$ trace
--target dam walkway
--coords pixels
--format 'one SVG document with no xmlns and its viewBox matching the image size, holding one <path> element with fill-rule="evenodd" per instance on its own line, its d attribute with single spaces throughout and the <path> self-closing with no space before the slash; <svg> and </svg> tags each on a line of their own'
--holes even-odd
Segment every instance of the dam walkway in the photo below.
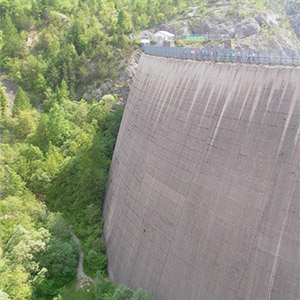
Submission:
<svg viewBox="0 0 300 300">
<path fill-rule="evenodd" d="M 161 47 L 155 46 L 143 45 L 142 49 L 144 53 L 154 56 L 181 59 L 185 59 L 201 61 L 226 62 L 249 64 L 253 64 L 272 65 L 276 66 L 280 65 L 287 66 L 300 67 L 300 56 L 289 56 L 277 51 L 268 51 L 264 52 L 250 51 L 252 50 L 246 51 L 239 50 L 220 48 L 211 47 L 205 48 L 194 48 L 172 47 Z"/>
</svg>

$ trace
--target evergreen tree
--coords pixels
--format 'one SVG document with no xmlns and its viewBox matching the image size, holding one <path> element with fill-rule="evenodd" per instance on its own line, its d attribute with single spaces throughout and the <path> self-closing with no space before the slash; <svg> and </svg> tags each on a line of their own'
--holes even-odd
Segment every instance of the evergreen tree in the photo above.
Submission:
<svg viewBox="0 0 300 300">
<path fill-rule="evenodd" d="M 71 41 L 75 47 L 76 50 L 79 55 L 84 51 L 85 47 L 86 46 L 83 38 L 84 36 L 84 30 L 81 22 L 77 20 L 76 20 L 70 29 L 69 35 Z"/>
<path fill-rule="evenodd" d="M 118 24 L 117 22 L 119 29 L 123 30 L 125 29 L 127 25 L 126 24 L 126 18 L 124 10 L 121 9 L 119 12 L 118 17 Z"/>
<path fill-rule="evenodd" d="M 58 146 L 62 145 L 62 144 L 66 138 L 70 136 L 70 129 L 71 131 L 70 125 L 68 121 L 65 117 L 65 114 L 64 109 L 57 104 L 56 105 L 56 102 L 50 110 L 49 115 L 49 119 L 47 125 L 47 134 L 49 139 L 53 144 Z"/>
<path fill-rule="evenodd" d="M 8 104 L 8 99 L 5 91 L 5 87 L 0 83 L 0 116 L 4 116 L 5 115 Z"/>
<path fill-rule="evenodd" d="M 54 88 L 58 86 L 60 78 L 60 75 L 58 69 L 54 66 L 53 66 L 50 72 L 50 76 L 51 82 Z"/>
<path fill-rule="evenodd" d="M 25 40 L 23 40 L 21 36 L 18 32 L 11 18 L 7 13 L 4 19 L 2 29 L 3 27 L 4 40 L 5 42 L 3 48 L 3 54 L 13 57 L 19 56 L 22 52 L 24 48 L 25 44 Z"/>
<path fill-rule="evenodd" d="M 3 33 L 0 29 L 0 51 L 2 49 L 4 41 L 3 38 Z"/>
<path fill-rule="evenodd" d="M 15 134 L 18 139 L 25 139 L 28 135 L 32 133 L 36 130 L 37 118 L 37 114 L 36 110 L 31 110 L 33 111 L 27 110 L 23 110 L 18 112 L 18 117 L 15 124 L 14 129 Z"/>
<path fill-rule="evenodd" d="M 29 110 L 31 109 L 31 105 L 30 100 L 21 87 L 19 87 L 17 93 L 15 97 L 14 104 L 12 111 L 13 115 L 15 115 L 24 110 Z"/>
<path fill-rule="evenodd" d="M 58 103 L 60 103 L 60 104 L 64 101 L 68 100 L 69 98 L 69 93 L 67 84 L 65 80 L 62 80 L 61 86 L 56 88 L 56 95 Z"/>
<path fill-rule="evenodd" d="M 76 78 L 75 71 L 73 66 L 70 66 L 69 69 L 68 83 L 69 89 L 69 93 L 70 99 L 75 100 L 76 98 L 75 88 L 76 84 Z"/>
<path fill-rule="evenodd" d="M 45 78 L 42 73 L 41 75 L 40 72 L 37 77 L 37 79 L 35 83 L 35 90 L 42 95 L 44 94 L 47 89 L 47 82 Z"/>
<path fill-rule="evenodd" d="M 34 134 L 28 138 L 28 141 L 34 145 L 38 146 L 43 152 L 46 152 L 49 146 L 49 142 L 48 135 L 47 131 L 49 118 L 47 114 L 43 113 L 40 118 L 37 128 Z"/>
</svg>

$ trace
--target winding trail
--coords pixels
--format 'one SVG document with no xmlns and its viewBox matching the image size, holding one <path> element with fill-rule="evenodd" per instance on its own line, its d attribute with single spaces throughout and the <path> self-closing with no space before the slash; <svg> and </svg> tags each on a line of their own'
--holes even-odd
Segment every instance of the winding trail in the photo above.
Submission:
<svg viewBox="0 0 300 300">
<path fill-rule="evenodd" d="M 78 288 L 82 288 L 87 285 L 88 285 L 93 282 L 93 279 L 86 275 L 84 272 L 83 268 L 84 254 L 81 248 L 80 242 L 78 238 L 74 233 L 75 232 L 71 231 L 72 238 L 75 243 L 77 244 L 79 251 L 79 260 L 77 270 L 77 279 L 78 281 L 77 286 Z"/>
</svg>

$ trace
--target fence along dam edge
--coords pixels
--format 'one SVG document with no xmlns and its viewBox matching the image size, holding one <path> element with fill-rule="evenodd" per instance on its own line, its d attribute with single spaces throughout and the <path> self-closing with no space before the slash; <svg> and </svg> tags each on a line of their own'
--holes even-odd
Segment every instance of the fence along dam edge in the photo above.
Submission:
<svg viewBox="0 0 300 300">
<path fill-rule="evenodd" d="M 273 66 L 279 66 L 300 67 L 300 61 L 299 50 L 292 55 L 287 55 L 280 51 L 273 50 L 265 51 L 243 50 L 232 49 L 212 47 L 204 48 L 196 48 L 174 47 L 162 47 L 147 45 L 143 45 L 142 48 L 143 52 L 150 55 L 170 58 L 195 60 L 198 61 L 206 61 L 234 63 L 253 64 L 259 64 Z"/>
<path fill-rule="evenodd" d="M 121 126 L 112 163 L 104 210 L 105 225 L 104 231 L 107 247 L 109 274 L 114 283 L 126 284 L 133 288 L 142 287 L 148 289 L 157 300 L 300 300 L 300 294 L 300 200 L 300 148 L 299 144 L 300 124 L 300 69 L 271 67 L 260 65 L 230 64 L 170 59 L 143 54 L 129 96 Z"/>
</svg>

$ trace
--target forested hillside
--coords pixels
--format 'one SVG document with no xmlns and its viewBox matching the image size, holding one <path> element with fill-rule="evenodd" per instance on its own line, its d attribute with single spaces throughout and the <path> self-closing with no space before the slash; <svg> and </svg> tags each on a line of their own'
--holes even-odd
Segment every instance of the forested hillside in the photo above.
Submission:
<svg viewBox="0 0 300 300">
<path fill-rule="evenodd" d="M 0 69 L 19 86 L 12 109 L 8 105 L 5 89 L 0 83 L 0 299 L 22 300 L 31 299 L 42 300 L 63 299 L 150 300 L 151 296 L 140 288 L 136 293 L 123 286 L 117 288 L 107 280 L 105 246 L 101 239 L 102 229 L 102 209 L 109 167 L 123 110 L 115 104 L 118 100 L 117 95 L 106 95 L 99 102 L 92 99 L 88 102 L 81 100 L 85 87 L 95 81 L 116 80 L 120 64 L 137 46 L 130 38 L 130 34 L 137 30 L 159 24 L 181 12 L 191 1 L 101 0 L 0 0 Z M 94 279 L 93 285 L 76 291 L 76 269 L 78 262 L 78 249 L 71 236 L 71 228 L 80 239 L 85 255 L 84 267 L 86 273 Z"/>
<path fill-rule="evenodd" d="M 126 0 L 90 0 L 86 1 L 80 0 L 0 0 L 0 7 L 1 25 L 0 29 L 1 53 L 0 57 L 1 67 L 8 71 L 10 75 L 28 91 L 38 94 L 41 101 L 52 101 L 56 90 L 64 79 L 67 84 L 71 99 L 78 99 L 82 94 L 83 88 L 95 80 L 117 79 L 117 64 L 130 53 L 134 46 L 128 35 L 138 29 L 157 24 L 176 14 L 191 1 L 170 0 L 166 1 Z"/>
</svg>

